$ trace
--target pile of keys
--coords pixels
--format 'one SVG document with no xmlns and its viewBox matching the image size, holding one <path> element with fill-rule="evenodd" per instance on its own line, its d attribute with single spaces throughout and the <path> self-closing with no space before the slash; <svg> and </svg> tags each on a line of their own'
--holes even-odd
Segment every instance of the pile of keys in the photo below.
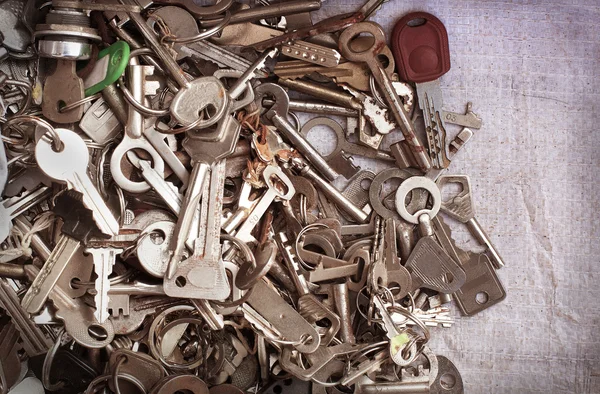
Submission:
<svg viewBox="0 0 600 394">
<path fill-rule="evenodd" d="M 203 394 L 274 393 L 463 393 L 463 379 L 451 361 L 427 347 L 432 334 L 453 325 L 451 301 L 463 315 L 472 316 L 503 300 L 506 294 L 496 272 L 504 263 L 475 217 L 469 177 L 444 172 L 482 123 L 468 104 L 466 113 L 444 112 L 439 78 L 451 68 L 447 30 L 437 17 L 423 12 L 400 15 L 390 38 L 378 24 L 368 21 L 384 0 L 370 0 L 359 9 L 312 24 L 311 12 L 321 8 L 320 0 L 263 1 L 248 5 L 226 0 L 205 7 L 188 0 L 54 1 L 12 0 L 1 3 L 0 91 L 2 144 L 0 226 L 0 392 Z M 467 227 L 484 252 L 465 251 L 456 245 L 448 224 Z M 334 132 L 337 142 L 313 138 L 319 128 Z M 377 163 L 378 173 L 359 168 L 358 161 Z M 330 154 L 321 153 L 326 145 L 336 145 Z"/>
</svg>

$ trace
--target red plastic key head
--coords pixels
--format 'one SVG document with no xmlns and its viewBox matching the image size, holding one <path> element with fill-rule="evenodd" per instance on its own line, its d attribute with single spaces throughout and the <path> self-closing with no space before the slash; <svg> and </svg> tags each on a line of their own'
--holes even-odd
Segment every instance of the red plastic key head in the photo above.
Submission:
<svg viewBox="0 0 600 394">
<path fill-rule="evenodd" d="M 439 78 L 450 69 L 450 57 L 447 31 L 442 22 L 436 16 L 423 12 L 415 12 L 404 16 L 395 25 L 392 36 L 392 49 L 399 73 L 403 80 L 419 83 L 432 81 Z"/>
</svg>

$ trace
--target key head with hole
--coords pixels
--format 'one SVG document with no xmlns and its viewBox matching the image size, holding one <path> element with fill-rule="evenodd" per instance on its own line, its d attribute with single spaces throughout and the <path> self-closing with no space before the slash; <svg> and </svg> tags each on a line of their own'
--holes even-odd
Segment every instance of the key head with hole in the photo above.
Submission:
<svg viewBox="0 0 600 394">
<path fill-rule="evenodd" d="M 83 139 L 73 131 L 66 129 L 57 128 L 56 130 L 63 145 L 62 151 L 55 151 L 52 144 L 44 140 L 40 140 L 37 144 L 35 150 L 35 155 L 39 166 L 46 175 L 58 181 L 66 183 L 75 172 L 85 173 L 89 163 L 89 153 L 86 145 Z"/>
<path fill-rule="evenodd" d="M 61 112 L 60 108 L 85 98 L 84 87 L 84 82 L 76 73 L 76 64 L 75 60 L 58 59 L 54 73 L 47 77 L 44 85 L 42 105 L 42 112 L 45 117 L 54 122 L 64 124 L 78 122 L 83 116 L 84 107 L 81 105 L 68 111 Z"/>
<path fill-rule="evenodd" d="M 391 37 L 392 48 L 400 76 L 404 80 L 418 83 L 432 81 L 439 78 L 449 71 L 451 65 L 447 31 L 443 23 L 434 15 L 424 12 L 408 13 L 396 23 Z"/>
<path fill-rule="evenodd" d="M 286 91 L 280 86 L 273 83 L 263 83 L 254 89 L 255 97 L 255 102 L 259 108 L 261 108 L 263 99 L 269 97 L 275 101 L 274 103 L 265 115 L 269 119 L 278 114 L 282 116 L 287 116 L 289 109 L 289 97 Z"/>
<path fill-rule="evenodd" d="M 338 42 L 339 47 L 342 54 L 348 61 L 369 63 L 376 62 L 381 66 L 380 62 L 377 57 L 386 45 L 386 40 L 384 32 L 380 25 L 374 22 L 361 22 L 353 25 L 344 30 L 340 36 Z M 373 41 L 371 46 L 361 45 L 361 51 L 357 50 L 353 44 L 353 40 L 361 35 L 368 35 L 373 37 Z"/>
<path fill-rule="evenodd" d="M 209 117 L 199 122 L 195 129 L 205 128 L 215 124 L 224 116 L 228 108 L 229 98 L 227 91 L 222 83 L 218 78 L 211 76 L 197 78 L 191 81 L 188 86 L 182 87 L 173 99 L 171 103 L 171 113 L 176 120 L 183 126 L 187 126 L 197 121 L 201 114 L 206 109 L 210 112 Z"/>
</svg>

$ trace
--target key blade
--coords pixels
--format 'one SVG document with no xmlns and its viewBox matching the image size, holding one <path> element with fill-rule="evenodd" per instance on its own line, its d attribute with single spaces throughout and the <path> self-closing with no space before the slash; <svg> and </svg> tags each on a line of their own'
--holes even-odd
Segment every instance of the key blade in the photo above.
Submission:
<svg viewBox="0 0 600 394">
<path fill-rule="evenodd" d="M 93 217 L 100 230 L 105 234 L 113 236 L 118 235 L 119 231 L 119 224 L 95 187 L 87 173 L 74 172 L 72 176 L 67 181 L 68 187 L 74 189 L 83 195 L 83 204 L 92 211 Z"/>
<path fill-rule="evenodd" d="M 88 248 L 85 252 L 92 254 L 94 262 L 94 270 L 97 276 L 95 283 L 96 294 L 94 298 L 96 306 L 96 310 L 94 314 L 99 323 L 103 323 L 108 319 L 109 315 L 108 309 L 110 284 L 109 277 L 113 270 L 117 254 L 123 253 L 123 249 L 111 248 Z"/>
</svg>

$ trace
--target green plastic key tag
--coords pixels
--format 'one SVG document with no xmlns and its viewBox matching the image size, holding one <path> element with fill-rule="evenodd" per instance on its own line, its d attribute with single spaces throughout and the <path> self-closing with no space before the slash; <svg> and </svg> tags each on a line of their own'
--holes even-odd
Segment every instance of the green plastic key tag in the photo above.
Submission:
<svg viewBox="0 0 600 394">
<path fill-rule="evenodd" d="M 99 52 L 97 61 L 89 75 L 84 79 L 85 96 L 87 97 L 99 92 L 109 85 L 117 81 L 124 72 L 129 60 L 130 48 L 126 42 L 122 41 L 118 41 Z"/>
</svg>

